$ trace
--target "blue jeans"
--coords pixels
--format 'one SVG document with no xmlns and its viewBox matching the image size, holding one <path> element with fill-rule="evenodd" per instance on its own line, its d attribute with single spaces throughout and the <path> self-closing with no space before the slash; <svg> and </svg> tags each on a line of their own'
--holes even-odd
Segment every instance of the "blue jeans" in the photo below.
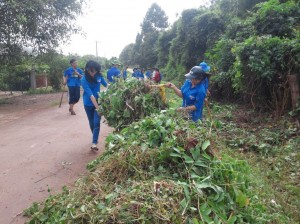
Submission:
<svg viewBox="0 0 300 224">
<path fill-rule="evenodd" d="M 92 132 L 93 137 L 92 142 L 93 144 L 97 144 L 98 143 L 98 139 L 100 131 L 100 126 L 101 116 L 99 116 L 98 112 L 97 112 L 95 107 L 93 106 L 84 106 L 89 122 L 89 125 Z"/>
</svg>

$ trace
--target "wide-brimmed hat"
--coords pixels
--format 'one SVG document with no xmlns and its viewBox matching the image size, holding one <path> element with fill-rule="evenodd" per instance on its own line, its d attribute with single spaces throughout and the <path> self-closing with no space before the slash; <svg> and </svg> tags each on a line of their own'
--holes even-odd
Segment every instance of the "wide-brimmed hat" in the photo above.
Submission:
<svg viewBox="0 0 300 224">
<path fill-rule="evenodd" d="M 198 79 L 205 78 L 207 75 L 205 71 L 199 66 L 195 66 L 190 70 L 191 71 L 184 76 L 188 79 Z"/>
<path fill-rule="evenodd" d="M 117 61 L 115 60 L 110 63 L 113 65 L 122 65 Z"/>
</svg>

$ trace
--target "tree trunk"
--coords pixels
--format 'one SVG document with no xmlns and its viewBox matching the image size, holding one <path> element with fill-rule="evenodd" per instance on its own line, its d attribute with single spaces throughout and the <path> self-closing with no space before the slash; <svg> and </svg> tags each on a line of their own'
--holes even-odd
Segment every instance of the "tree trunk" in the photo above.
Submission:
<svg viewBox="0 0 300 224">
<path fill-rule="evenodd" d="M 293 74 L 295 75 L 288 75 L 287 78 L 288 76 L 288 81 L 290 88 L 291 93 L 292 109 L 295 110 L 296 108 L 297 101 L 299 97 L 299 88 L 297 79 L 297 75 Z"/>
<path fill-rule="evenodd" d="M 36 78 L 35 67 L 36 66 L 32 65 L 32 69 L 30 75 L 30 85 L 31 89 L 36 89 Z"/>
</svg>

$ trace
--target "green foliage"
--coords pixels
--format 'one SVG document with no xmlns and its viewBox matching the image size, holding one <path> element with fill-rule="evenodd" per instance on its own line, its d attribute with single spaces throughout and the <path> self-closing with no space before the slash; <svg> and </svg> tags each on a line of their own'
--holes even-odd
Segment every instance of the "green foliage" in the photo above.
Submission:
<svg viewBox="0 0 300 224">
<path fill-rule="evenodd" d="M 110 85 L 108 89 L 104 92 L 101 92 L 99 98 L 99 110 L 101 114 L 105 117 L 108 123 L 111 127 L 120 128 L 128 125 L 135 121 L 145 117 L 153 113 L 157 113 L 161 110 L 166 108 L 166 105 L 162 102 L 161 97 L 157 89 L 150 89 L 149 85 L 145 84 L 145 83 L 134 78 L 128 79 L 124 82 L 122 79 L 115 83 Z"/>
<path fill-rule="evenodd" d="M 120 54 L 119 58 L 122 63 L 126 65 L 128 65 L 132 64 L 132 60 L 134 51 L 133 52 L 134 44 L 130 44 L 128 45 L 124 48 Z"/>
<path fill-rule="evenodd" d="M 208 131 L 210 124 L 196 125 L 182 119 L 174 111 L 170 111 L 148 117 L 125 128 L 119 133 L 111 134 L 106 141 L 106 151 L 95 161 L 90 163 L 88 167 L 92 172 L 87 176 L 77 182 L 77 187 L 72 191 L 64 190 L 61 194 L 49 197 L 41 207 L 34 205 L 25 213 L 31 217 L 30 223 L 66 223 L 70 222 L 93 223 L 221 223 L 261 223 L 272 222 L 274 217 L 266 212 L 266 208 L 258 200 L 252 188 L 253 184 L 250 180 L 250 169 L 245 161 L 233 159 L 224 153 L 221 160 L 208 154 L 214 140 L 209 140 Z"/>
<path fill-rule="evenodd" d="M 159 32 L 164 30 L 168 26 L 167 17 L 165 13 L 157 3 L 153 3 L 148 10 L 141 25 L 141 33 L 137 34 L 135 43 L 126 46 L 120 55 L 120 58 L 123 63 L 133 65 L 138 65 L 143 68 L 147 68 L 152 67 L 157 63 L 157 53 L 155 49 L 157 41 L 159 36 Z"/>
<path fill-rule="evenodd" d="M 57 0 L 31 1 L 13 0 L 11 1 L 1 1 L 0 10 L 0 44 L 2 48 L 6 50 L 5 56 L 8 58 L 13 58 L 18 56 L 16 49 L 21 49 L 25 46 L 30 45 L 34 47 L 39 52 L 43 52 L 56 48 L 61 41 L 67 41 L 72 33 L 79 33 L 79 29 L 74 22 L 78 15 L 82 13 L 82 8 L 85 2 L 84 0 Z"/>
<path fill-rule="evenodd" d="M 47 89 L 49 88 L 44 88 L 32 89 L 30 88 L 27 92 L 27 94 L 33 95 L 34 94 L 46 94 L 55 92 L 56 91 L 51 88 Z"/>
<path fill-rule="evenodd" d="M 259 8 L 255 14 L 253 21 L 253 25 L 257 31 L 257 34 L 262 35 L 270 35 L 279 37 L 292 38 L 296 38 L 295 32 L 300 25 L 300 19 L 299 17 L 300 13 L 299 2 L 294 1 L 290 1 L 282 2 L 278 0 L 269 0 L 268 2 L 262 3 L 257 6 Z"/>
</svg>

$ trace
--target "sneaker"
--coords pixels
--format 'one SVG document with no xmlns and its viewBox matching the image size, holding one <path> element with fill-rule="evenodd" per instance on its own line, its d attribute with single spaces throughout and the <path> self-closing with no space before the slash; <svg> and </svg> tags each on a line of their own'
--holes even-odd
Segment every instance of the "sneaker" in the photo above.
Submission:
<svg viewBox="0 0 300 224">
<path fill-rule="evenodd" d="M 71 115 L 76 115 L 75 111 L 73 110 L 69 111 L 71 112 Z"/>
<path fill-rule="evenodd" d="M 98 151 L 98 148 L 96 144 L 92 144 L 91 149 L 91 150 Z"/>
</svg>

